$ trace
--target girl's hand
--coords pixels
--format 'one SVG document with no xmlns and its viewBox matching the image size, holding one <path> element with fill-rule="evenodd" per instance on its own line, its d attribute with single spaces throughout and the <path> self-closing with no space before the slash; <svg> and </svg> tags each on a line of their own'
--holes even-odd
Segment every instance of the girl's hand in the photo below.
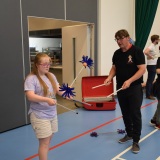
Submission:
<svg viewBox="0 0 160 160">
<path fill-rule="evenodd" d="M 71 95 L 70 97 L 66 97 L 67 100 L 73 100 L 73 97 Z"/>
<path fill-rule="evenodd" d="M 57 102 L 56 100 L 51 98 L 47 98 L 47 101 L 46 102 L 51 106 L 55 105 Z"/>
</svg>

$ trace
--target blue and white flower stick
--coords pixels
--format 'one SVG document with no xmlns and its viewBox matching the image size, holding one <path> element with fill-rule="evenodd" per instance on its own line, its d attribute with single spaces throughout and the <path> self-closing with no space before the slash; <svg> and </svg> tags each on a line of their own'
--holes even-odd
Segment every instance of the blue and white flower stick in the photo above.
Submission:
<svg viewBox="0 0 160 160">
<path fill-rule="evenodd" d="M 78 62 L 80 62 L 84 65 L 83 66 L 79 72 L 76 77 L 71 84 L 70 87 L 72 87 L 75 81 L 76 81 L 83 69 L 87 67 L 90 68 L 93 66 L 93 61 L 90 57 L 89 59 L 88 56 L 84 56 L 83 54 L 82 59 L 82 60 Z"/>
<path fill-rule="evenodd" d="M 67 83 L 66 86 L 64 83 L 61 88 L 60 86 L 60 90 L 58 91 L 64 91 L 64 94 L 63 92 L 62 97 L 66 98 L 69 97 L 67 98 L 74 97 L 75 96 L 75 92 L 73 92 L 74 88 L 69 87 Z M 91 106 L 93 105 L 85 102 L 83 102 L 73 99 L 69 99 L 75 102 L 77 102 Z"/>
</svg>

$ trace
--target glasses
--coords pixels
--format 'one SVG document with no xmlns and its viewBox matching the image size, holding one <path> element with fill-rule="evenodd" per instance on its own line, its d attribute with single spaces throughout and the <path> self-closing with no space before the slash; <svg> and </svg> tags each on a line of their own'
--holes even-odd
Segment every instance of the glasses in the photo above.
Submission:
<svg viewBox="0 0 160 160">
<path fill-rule="evenodd" d="M 53 64 L 50 63 L 48 64 L 38 64 L 44 67 L 49 67 Z"/>
<path fill-rule="evenodd" d="M 116 42 L 120 40 L 122 40 L 127 37 L 122 37 L 120 38 L 116 38 L 115 40 Z"/>
</svg>

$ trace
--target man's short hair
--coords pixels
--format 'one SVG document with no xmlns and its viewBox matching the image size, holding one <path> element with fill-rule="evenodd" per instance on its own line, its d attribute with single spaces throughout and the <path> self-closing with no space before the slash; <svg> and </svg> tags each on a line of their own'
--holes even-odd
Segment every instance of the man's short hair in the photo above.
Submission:
<svg viewBox="0 0 160 160">
<path fill-rule="evenodd" d="M 124 29 L 122 29 L 118 31 L 115 33 L 115 38 L 120 37 L 118 38 L 126 37 L 130 37 L 128 31 Z"/>
<path fill-rule="evenodd" d="M 159 35 L 152 35 L 151 38 L 152 44 L 155 40 L 159 40 Z"/>
</svg>

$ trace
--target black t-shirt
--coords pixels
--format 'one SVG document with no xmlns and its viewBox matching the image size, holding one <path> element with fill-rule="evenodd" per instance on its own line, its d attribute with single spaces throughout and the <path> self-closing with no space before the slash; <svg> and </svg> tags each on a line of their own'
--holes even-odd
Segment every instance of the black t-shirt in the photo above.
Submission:
<svg viewBox="0 0 160 160">
<path fill-rule="evenodd" d="M 146 64 L 145 63 L 145 57 L 143 51 L 139 48 L 133 45 L 132 45 L 130 49 L 125 52 L 122 52 L 121 49 L 116 50 L 114 54 L 112 60 L 114 66 L 115 64 L 116 70 L 116 74 L 117 86 L 120 87 L 122 86 L 124 82 L 134 75 L 138 70 L 137 64 L 138 65 Z M 143 83 L 143 75 L 142 77 L 131 83 L 131 86 Z"/>
</svg>

